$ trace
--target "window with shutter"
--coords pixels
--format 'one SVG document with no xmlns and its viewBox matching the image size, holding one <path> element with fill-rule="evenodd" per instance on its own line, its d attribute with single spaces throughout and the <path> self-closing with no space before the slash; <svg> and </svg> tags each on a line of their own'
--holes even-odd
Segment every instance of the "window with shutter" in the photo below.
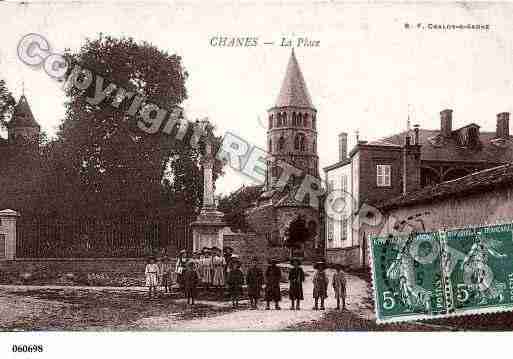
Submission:
<svg viewBox="0 0 513 359">
<path fill-rule="evenodd" d="M 386 187 L 391 186 L 391 165 L 377 165 L 376 167 L 377 181 L 377 186 L 380 187 Z"/>
</svg>

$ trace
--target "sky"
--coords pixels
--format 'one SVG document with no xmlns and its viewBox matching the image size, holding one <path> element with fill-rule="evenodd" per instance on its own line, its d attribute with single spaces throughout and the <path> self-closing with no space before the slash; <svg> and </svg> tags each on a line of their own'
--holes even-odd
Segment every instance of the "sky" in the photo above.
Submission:
<svg viewBox="0 0 513 359">
<path fill-rule="evenodd" d="M 360 140 L 372 140 L 405 130 L 408 117 L 422 128 L 439 129 L 439 111 L 446 108 L 453 108 L 453 128 L 473 122 L 481 126 L 481 131 L 495 131 L 496 113 L 513 110 L 512 84 L 513 76 L 513 4 L 428 3 L 424 4 L 384 3 L 286 2 L 213 2 L 169 2 L 104 3 L 56 2 L 0 3 L 0 78 L 4 79 L 17 99 L 24 90 L 36 118 L 47 133 L 53 135 L 64 114 L 65 96 L 59 85 L 42 70 L 29 67 L 18 59 L 16 49 L 21 38 L 28 33 L 38 33 L 48 40 L 54 52 L 62 52 L 65 48 L 78 49 L 87 38 L 96 38 L 100 32 L 117 37 L 125 36 L 150 42 L 163 50 L 180 55 L 189 74 L 186 84 L 189 97 L 183 105 L 190 119 L 208 117 L 216 126 L 219 133 L 231 132 L 264 149 L 266 142 L 266 112 L 275 102 L 292 48 L 280 46 L 283 38 L 295 40 L 302 37 L 320 42 L 318 47 L 296 47 L 295 51 L 313 102 L 318 112 L 318 151 L 321 168 L 337 162 L 337 133 L 348 132 L 350 149 L 355 144 L 355 131 L 359 131 Z M 216 185 L 218 195 L 228 193 L 252 181 L 229 169 Z M 214 47 L 210 40 L 217 36 L 258 38 L 258 46 L 243 48 Z M 489 25 L 489 30 L 433 30 L 428 24 L 464 24 Z"/>
</svg>

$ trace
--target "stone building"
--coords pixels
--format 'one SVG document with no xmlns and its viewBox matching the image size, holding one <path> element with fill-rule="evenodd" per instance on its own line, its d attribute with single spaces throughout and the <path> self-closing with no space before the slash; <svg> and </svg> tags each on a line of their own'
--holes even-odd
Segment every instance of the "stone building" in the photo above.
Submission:
<svg viewBox="0 0 513 359">
<path fill-rule="evenodd" d="M 0 206 L 4 208 L 25 208 L 30 205 L 30 195 L 39 189 L 38 181 L 40 181 L 39 173 L 41 164 L 39 153 L 40 126 L 35 119 L 27 100 L 23 94 L 15 107 L 11 118 L 7 125 L 7 138 L 5 139 L 0 136 Z"/>
<path fill-rule="evenodd" d="M 0 137 L 0 154 L 8 149 L 26 144 L 37 144 L 39 139 L 40 131 L 40 126 L 35 119 L 25 95 L 22 95 L 16 105 L 11 119 L 7 124 L 7 139 Z"/>
<path fill-rule="evenodd" d="M 317 147 L 317 110 L 313 104 L 294 51 L 292 51 L 280 91 L 275 103 L 268 111 L 267 151 L 271 155 L 267 162 L 266 175 L 266 180 L 261 194 L 257 200 L 256 205 L 246 211 L 246 219 L 251 229 L 258 234 L 265 236 L 267 243 L 271 249 L 271 255 L 283 258 L 291 254 L 309 258 L 315 257 L 322 244 L 319 238 L 319 209 L 311 206 L 305 201 L 296 201 L 295 194 L 306 174 L 319 179 Z M 296 174 L 291 176 L 289 182 L 285 186 L 279 187 L 278 183 L 281 173 L 280 161 L 288 164 L 298 170 Z M 294 250 L 292 254 L 287 248 Z"/>
<path fill-rule="evenodd" d="M 15 107 L 11 121 L 9 121 L 7 125 L 8 133 L 8 137 L 7 142 L 10 144 L 18 144 L 22 141 L 28 142 L 37 143 L 40 133 L 40 126 L 35 119 L 25 95 L 21 95 L 20 99 Z"/>
<path fill-rule="evenodd" d="M 366 229 L 370 235 L 384 235 L 414 231 L 419 232 L 426 232 L 444 229 L 461 228 L 499 223 L 511 223 L 513 219 L 513 164 L 507 164 L 476 172 L 460 178 L 442 183 L 384 201 L 377 205 L 383 216 L 379 225 Z"/>
<path fill-rule="evenodd" d="M 440 128 L 436 130 L 422 129 L 416 126 L 411 130 L 371 142 L 359 141 L 349 154 L 347 154 L 347 135 L 343 133 L 339 137 L 339 162 L 324 168 L 327 184 L 330 191 L 339 190 L 348 193 L 345 208 L 347 212 L 340 221 L 323 214 L 327 225 L 324 233 L 328 260 L 354 266 L 368 266 L 367 224 L 375 221 L 372 208 L 389 199 L 418 192 L 422 189 L 457 179 L 476 172 L 513 161 L 513 142 L 509 132 L 509 113 L 498 113 L 495 132 L 482 132 L 477 124 L 471 123 L 460 128 L 453 129 L 452 109 L 440 111 Z"/>
</svg>

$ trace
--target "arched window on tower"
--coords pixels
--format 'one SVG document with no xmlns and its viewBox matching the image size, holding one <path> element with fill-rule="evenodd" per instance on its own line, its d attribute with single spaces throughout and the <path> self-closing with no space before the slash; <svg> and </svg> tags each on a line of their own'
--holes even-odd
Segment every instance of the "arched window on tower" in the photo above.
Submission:
<svg viewBox="0 0 513 359">
<path fill-rule="evenodd" d="M 292 124 L 293 126 L 297 126 L 297 117 L 295 112 L 293 112 L 292 115 Z"/>
<path fill-rule="evenodd" d="M 267 151 L 272 152 L 272 140 L 270 137 L 269 142 L 269 148 L 268 146 L 269 150 Z"/>
<path fill-rule="evenodd" d="M 280 151 L 284 150 L 285 146 L 285 140 L 283 136 L 281 136 L 278 141 L 278 151 Z"/>
<path fill-rule="evenodd" d="M 315 153 L 317 150 L 316 141 L 314 138 L 313 143 L 313 148 L 312 148 Z"/>
<path fill-rule="evenodd" d="M 279 168 L 278 166 L 273 164 L 271 168 L 271 171 L 272 177 L 279 177 L 280 173 L 279 172 Z"/>
<path fill-rule="evenodd" d="M 316 127 L 316 114 L 313 114 L 312 117 L 312 128 L 315 129 Z"/>
<path fill-rule="evenodd" d="M 304 127 L 308 127 L 309 123 L 308 120 L 308 115 L 309 114 L 305 113 L 303 115 L 303 125 Z"/>
<path fill-rule="evenodd" d="M 270 130 L 273 126 L 273 117 L 275 117 L 271 114 L 269 117 L 269 126 L 268 126 Z"/>
<path fill-rule="evenodd" d="M 287 116 L 286 112 L 282 112 L 282 126 L 287 126 Z"/>
<path fill-rule="evenodd" d="M 296 150 L 305 151 L 306 151 L 306 142 L 304 134 L 301 133 L 296 135 L 294 143 L 294 147 Z"/>
</svg>

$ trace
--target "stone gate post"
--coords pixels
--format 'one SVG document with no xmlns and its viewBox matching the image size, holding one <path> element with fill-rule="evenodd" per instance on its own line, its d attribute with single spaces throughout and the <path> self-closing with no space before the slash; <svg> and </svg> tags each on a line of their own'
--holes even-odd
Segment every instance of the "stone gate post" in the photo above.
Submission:
<svg viewBox="0 0 513 359">
<path fill-rule="evenodd" d="M 0 211 L 0 260 L 14 260 L 16 256 L 16 224 L 17 220 L 20 215 L 19 213 L 13 210 L 9 209 L 4 210 Z"/>
</svg>

